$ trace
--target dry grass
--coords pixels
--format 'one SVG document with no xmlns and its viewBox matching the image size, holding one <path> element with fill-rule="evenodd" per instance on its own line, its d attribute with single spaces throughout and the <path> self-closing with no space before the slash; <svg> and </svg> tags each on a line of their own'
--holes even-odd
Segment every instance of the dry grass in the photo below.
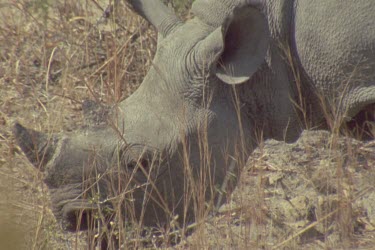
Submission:
<svg viewBox="0 0 375 250">
<path fill-rule="evenodd" d="M 156 34 L 146 22 L 135 15 L 120 2 L 107 17 L 103 16 L 104 12 L 109 10 L 107 1 L 57 1 L 39 0 L 5 1 L 0 2 L 0 77 L 0 95 L 1 175 L 2 193 L 1 226 L 9 228 L 27 228 L 19 233 L 15 230 L 15 238 L 23 238 L 27 245 L 27 249 L 59 248 L 64 250 L 67 246 L 79 249 L 86 240 L 92 248 L 96 243 L 89 241 L 100 241 L 100 237 L 106 237 L 107 232 L 89 232 L 86 236 L 81 233 L 76 235 L 62 233 L 51 214 L 49 196 L 40 174 L 32 168 L 25 158 L 15 157 L 19 150 L 14 143 L 11 133 L 12 122 L 18 121 L 33 129 L 50 132 L 73 131 L 82 125 L 83 121 L 81 106 L 83 100 L 88 99 L 110 106 L 123 100 L 137 88 L 150 66 L 156 47 Z M 119 223 L 111 225 L 111 234 L 122 236 L 120 243 L 126 241 L 135 246 L 143 245 L 144 239 L 139 236 L 144 233 L 142 228 L 128 233 L 128 225 L 123 225 L 120 207 L 115 207 L 116 211 L 115 221 Z M 99 210 L 94 223 L 104 225 L 109 222 L 104 218 L 103 213 Z M 172 5 L 181 9 L 181 12 L 188 10 L 182 1 L 173 1 Z M 93 203 L 98 203 L 95 193 L 91 194 Z M 122 194 L 117 194 L 116 198 L 121 199 Z M 18 245 L 8 243 L 17 249 Z M 14 221 L 14 216 L 20 219 Z"/>
<path fill-rule="evenodd" d="M 172 219 L 170 226 L 153 229 L 141 228 L 134 219 L 133 224 L 125 223 L 121 209 L 131 190 L 113 188 L 112 200 L 114 216 L 109 221 L 104 210 L 99 209 L 91 222 L 94 228 L 85 233 L 67 233 L 62 231 L 51 213 L 49 196 L 40 174 L 21 156 L 13 141 L 10 129 L 12 122 L 17 120 L 29 127 L 48 132 L 71 131 L 82 125 L 81 103 L 85 99 L 91 99 L 104 104 L 113 105 L 130 95 L 137 87 L 148 70 L 156 47 L 156 34 L 149 25 L 120 4 L 108 18 L 102 18 L 103 10 L 107 8 L 107 1 L 64 1 L 30 0 L 12 1 L 0 0 L 0 203 L 0 229 L 7 228 L 7 232 L 0 231 L 0 248 L 12 249 L 79 249 L 94 248 L 101 239 L 107 238 L 109 246 L 122 245 L 127 248 L 158 247 L 168 247 L 180 240 L 178 247 L 204 248 L 277 249 L 299 249 L 305 236 L 315 230 L 321 238 L 305 246 L 311 248 L 347 248 L 359 246 L 356 227 L 365 228 L 364 234 L 372 231 L 375 227 L 360 210 L 357 201 L 374 191 L 373 187 L 356 189 L 353 185 L 353 179 L 357 178 L 356 169 L 359 156 L 363 156 L 367 146 L 348 140 L 346 145 L 339 138 L 339 124 L 342 120 L 327 110 L 326 117 L 334 132 L 327 141 L 316 143 L 307 143 L 303 149 L 304 156 L 298 160 L 295 166 L 291 166 L 290 159 L 280 157 L 276 160 L 268 155 L 276 152 L 264 151 L 265 142 L 260 139 L 259 147 L 246 167 L 244 176 L 234 198 L 228 197 L 228 204 L 218 212 L 216 217 L 210 218 L 209 212 L 215 205 L 213 201 L 205 201 L 205 193 L 217 191 L 210 183 L 210 160 L 204 124 L 199 135 L 202 167 L 198 178 L 193 179 L 187 156 L 184 168 L 189 179 L 186 185 L 186 200 L 191 199 L 197 216 L 194 225 L 176 225 Z M 302 196 L 299 189 L 324 190 L 315 203 L 302 206 L 297 212 L 303 213 L 292 223 L 284 218 L 291 208 L 278 210 L 277 204 L 298 202 Z M 279 186 L 282 180 L 296 187 L 296 199 L 280 198 L 279 192 L 292 195 Z M 310 127 L 302 94 L 295 106 L 302 112 L 303 126 Z M 94 174 L 93 189 L 88 190 L 93 204 L 100 205 L 99 194 L 94 190 L 98 180 Z M 318 146 L 329 152 L 323 160 L 315 159 Z M 296 172 L 299 179 L 305 180 L 299 186 L 285 176 Z M 314 219 L 309 220 L 309 208 L 314 206 L 317 210 Z M 195 229 L 195 234 L 187 239 L 183 233 Z M 345 145 L 345 163 L 339 153 Z M 374 177 L 374 168 L 369 165 L 370 176 Z M 185 10 L 180 1 L 175 1 L 176 6 Z M 297 70 L 292 70 L 298 83 L 299 76 Z M 310 176 L 299 170 L 296 166 L 309 172 Z M 369 145 L 369 156 L 373 152 Z M 280 156 L 289 154 L 283 151 Z M 353 163 L 347 168 L 347 162 Z"/>
<path fill-rule="evenodd" d="M 18 150 L 12 139 L 10 128 L 15 120 L 35 129 L 48 132 L 71 131 L 79 127 L 82 123 L 81 104 L 84 99 L 91 99 L 101 103 L 112 105 L 124 99 L 135 90 L 148 70 L 156 45 L 156 36 L 147 23 L 134 15 L 121 4 L 111 14 L 108 18 L 102 18 L 103 10 L 107 7 L 108 1 L 65 1 L 61 2 L 39 0 L 29 1 L 0 1 L 0 84 L 1 88 L 0 95 L 0 155 L 1 187 L 1 228 L 25 227 L 15 237 L 28 243 L 26 249 L 47 249 L 54 248 L 65 249 L 68 243 L 74 248 L 74 235 L 66 236 L 60 232 L 51 214 L 48 194 L 39 173 L 32 169 L 25 159 L 13 156 Z M 14 249 L 20 249 L 14 245 Z M 71 241 L 65 239 L 70 237 Z"/>
</svg>

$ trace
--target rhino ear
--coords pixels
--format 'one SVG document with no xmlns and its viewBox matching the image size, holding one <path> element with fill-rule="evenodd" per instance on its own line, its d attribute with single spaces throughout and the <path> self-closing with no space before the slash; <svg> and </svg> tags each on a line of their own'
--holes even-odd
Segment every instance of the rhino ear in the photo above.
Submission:
<svg viewBox="0 0 375 250">
<path fill-rule="evenodd" d="M 237 9 L 234 11 L 232 19 L 227 27 L 224 37 L 224 49 L 218 62 L 216 70 L 216 76 L 223 81 L 229 84 L 238 84 L 246 82 L 257 70 L 265 59 L 265 58 L 269 44 L 269 34 L 267 21 L 259 9 L 248 6 Z"/>
</svg>

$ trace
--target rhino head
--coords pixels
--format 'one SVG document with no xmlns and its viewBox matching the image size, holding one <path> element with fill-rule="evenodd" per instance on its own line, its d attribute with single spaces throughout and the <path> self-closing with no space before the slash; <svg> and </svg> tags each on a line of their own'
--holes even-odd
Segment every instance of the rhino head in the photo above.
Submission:
<svg viewBox="0 0 375 250">
<path fill-rule="evenodd" d="M 258 7 L 258 1 L 196 1 L 191 9 L 196 17 L 184 23 L 178 19 L 174 13 L 159 1 L 140 0 L 130 2 L 133 9 L 158 29 L 158 48 L 151 68 L 136 92 L 110 110 L 105 125 L 95 126 L 71 133 L 55 134 L 45 134 L 26 128 L 19 124 L 14 125 L 14 134 L 18 143 L 30 161 L 44 173 L 45 182 L 50 190 L 53 209 L 56 218 L 65 222 L 67 229 L 75 230 L 84 218 L 99 207 L 107 207 L 109 212 L 121 203 L 127 217 L 135 218 L 146 225 L 151 225 L 165 222 L 178 215 L 179 221 L 187 221 L 194 217 L 199 206 L 211 207 L 222 203 L 228 190 L 238 174 L 238 167 L 247 156 L 253 144 L 247 136 L 251 130 L 251 122 L 240 116 L 240 108 L 233 85 L 244 82 L 255 72 L 264 59 L 268 44 L 267 22 Z M 241 27 L 246 22 L 246 33 Z"/>
</svg>

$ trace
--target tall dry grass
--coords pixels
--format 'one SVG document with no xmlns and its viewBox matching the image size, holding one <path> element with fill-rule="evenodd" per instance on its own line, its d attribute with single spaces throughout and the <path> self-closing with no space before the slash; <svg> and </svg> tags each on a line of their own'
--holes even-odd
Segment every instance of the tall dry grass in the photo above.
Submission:
<svg viewBox="0 0 375 250">
<path fill-rule="evenodd" d="M 156 35 L 146 22 L 137 17 L 120 2 L 112 11 L 105 12 L 109 1 L 46 1 L 42 0 L 24 1 L 1 1 L 0 6 L 0 81 L 1 153 L 1 179 L 13 178 L 3 191 L 8 197 L 3 199 L 5 208 L 1 212 L 2 225 L 17 225 L 21 228 L 30 225 L 28 232 L 18 238 L 25 239 L 26 249 L 66 249 L 67 246 L 80 248 L 80 238 L 86 238 L 80 234 L 67 236 L 60 232 L 51 215 L 48 193 L 42 181 L 42 176 L 31 168 L 29 164 L 13 156 L 18 150 L 11 138 L 10 126 L 15 119 L 37 130 L 54 132 L 74 130 L 82 124 L 81 104 L 84 99 L 92 99 L 99 103 L 113 105 L 130 95 L 137 87 L 148 70 L 156 45 Z M 16 207 L 13 212 L 14 216 L 8 216 L 6 210 Z M 97 232 L 89 232 L 88 238 L 96 237 Z M 24 219 L 21 224 L 15 217 Z"/>
<path fill-rule="evenodd" d="M 12 142 L 10 127 L 13 121 L 17 120 L 35 129 L 52 133 L 62 131 L 73 131 L 82 124 L 81 106 L 83 99 L 92 99 L 105 105 L 114 105 L 129 96 L 138 86 L 149 69 L 156 47 L 156 33 L 146 22 L 135 15 L 120 0 L 111 6 L 109 1 L 71 1 L 25 0 L 23 1 L 4 1 L 0 3 L 0 13 L 1 17 L 0 36 L 1 107 L 2 137 L 1 151 L 3 156 L 0 162 L 11 170 L 17 170 L 17 176 L 23 178 L 21 182 L 14 186 L 31 186 L 38 190 L 39 197 L 25 200 L 27 206 L 21 205 L 16 197 L 12 197 L 9 202 L 21 207 L 28 207 L 30 214 L 37 214 L 31 235 L 26 241 L 31 242 L 31 249 L 39 249 L 50 246 L 55 236 L 62 238 L 63 243 L 57 242 L 55 247 L 59 248 L 66 244 L 79 248 L 81 234 L 77 234 L 76 243 L 64 243 L 65 236 L 53 232 L 58 230 L 52 223 L 48 193 L 42 181 L 42 176 L 33 170 L 27 162 L 20 162 L 12 155 L 19 150 Z M 90 248 L 109 234 L 104 230 L 111 230 L 110 234 L 122 242 L 129 241 L 129 236 L 138 236 L 131 240 L 137 247 L 143 239 L 137 240 L 144 230 L 139 228 L 137 233 L 128 232 L 128 225 L 123 222 L 119 207 L 114 207 L 117 217 L 116 224 L 107 225 L 106 211 L 98 210 L 94 221 L 87 222 L 105 231 L 89 231 L 87 237 Z M 182 1 L 169 1 L 172 6 L 178 8 L 181 15 L 187 11 L 187 5 Z M 100 203 L 96 192 L 90 194 L 93 203 Z M 18 196 L 21 191 L 15 188 L 13 196 Z M 5 171 L 1 174 L 5 178 L 9 173 Z M 121 192 L 117 197 L 124 197 Z M 28 173 L 25 178 L 22 172 Z"/>
<path fill-rule="evenodd" d="M 159 228 L 143 228 L 141 222 L 132 217 L 131 188 L 118 180 L 124 178 L 118 170 L 117 182 L 111 182 L 111 200 L 101 200 L 98 184 L 101 179 L 94 171 L 91 177 L 91 186 L 83 191 L 97 208 L 90 218 L 83 213 L 79 215 L 90 229 L 86 232 L 66 233 L 61 230 L 54 220 L 50 210 L 49 196 L 41 176 L 26 160 L 15 155 L 18 150 L 11 139 L 10 124 L 16 120 L 38 130 L 53 132 L 74 130 L 82 124 L 81 102 L 87 98 L 106 105 L 116 104 L 131 94 L 137 87 L 150 67 L 156 47 L 156 35 L 152 27 L 135 15 L 120 1 L 111 12 L 107 1 L 79 1 L 67 0 L 63 1 L 31 0 L 12 1 L 2 0 L 0 4 L 0 142 L 0 181 L 2 190 L 7 190 L 7 194 L 0 197 L 3 202 L 0 207 L 0 228 L 18 227 L 11 236 L 1 232 L 0 241 L 23 238 L 25 242 L 19 245 L 7 242 L 0 246 L 9 249 L 93 249 L 101 244 L 107 245 L 109 249 L 123 248 L 168 247 L 179 241 L 182 248 L 188 240 L 185 234 L 193 229 L 197 232 L 192 245 L 198 249 L 213 245 L 208 241 L 207 222 L 225 234 L 226 245 L 230 249 L 232 240 L 239 236 L 243 249 L 299 249 L 299 237 L 312 228 L 323 225 L 327 232 L 331 229 L 327 219 L 332 218 L 337 222 L 339 234 L 345 247 L 350 245 L 350 240 L 353 236 L 354 214 L 351 204 L 360 195 L 349 188 L 352 176 L 339 156 L 332 155 L 338 178 L 334 179 L 338 187 L 337 197 L 338 205 L 327 204 L 315 222 L 286 235 L 272 235 L 277 220 L 271 220 L 270 231 L 266 203 L 267 191 L 263 182 L 253 187 L 255 195 L 251 201 L 245 200 L 236 206 L 216 213 L 217 217 L 210 217 L 210 213 L 216 205 L 214 200 L 205 200 L 206 193 L 221 192 L 230 201 L 230 196 L 210 183 L 212 174 L 210 170 L 211 161 L 207 136 L 207 124 L 203 124 L 198 137 L 202 165 L 199 173 L 191 173 L 188 144 L 184 148 L 184 167 L 187 178 L 185 185 L 185 201 L 191 201 L 196 216 L 194 224 L 178 224 L 172 213 L 170 224 Z M 322 108 L 332 132 L 329 147 L 333 151 L 341 146 L 337 144 L 343 119 L 332 103 L 327 104 L 322 97 Z M 301 114 L 303 127 L 311 128 L 305 101 L 302 93 L 300 75 L 294 66 L 291 53 L 285 52 L 295 78 L 299 97 L 295 104 Z M 172 5 L 185 15 L 189 5 L 182 1 L 173 1 Z M 253 158 L 248 164 L 259 167 L 265 156 L 260 153 L 257 158 Z M 239 142 L 236 159 L 243 159 L 236 164 L 244 166 L 242 151 L 243 144 Z M 129 221 L 124 220 L 123 208 L 125 202 L 127 206 Z M 355 162 L 355 151 L 346 157 L 347 161 Z M 259 132 L 259 149 L 261 153 L 264 142 Z M 267 173 L 263 168 L 258 174 L 261 180 Z M 143 166 L 139 159 L 135 164 L 135 171 Z M 111 203 L 111 208 L 102 209 L 103 202 Z M 277 238 L 277 244 L 267 242 L 273 237 Z M 233 225 L 239 226 L 239 231 L 233 230 Z M 234 101 L 238 104 L 240 100 L 234 95 Z M 327 240 L 323 245 L 333 247 Z M 332 176 L 328 171 L 322 175 Z"/>
</svg>

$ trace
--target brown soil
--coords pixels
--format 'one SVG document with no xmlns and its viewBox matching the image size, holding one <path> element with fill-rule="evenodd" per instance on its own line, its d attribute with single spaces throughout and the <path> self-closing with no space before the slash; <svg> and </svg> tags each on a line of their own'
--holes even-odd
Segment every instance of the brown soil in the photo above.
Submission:
<svg viewBox="0 0 375 250">
<path fill-rule="evenodd" d="M 232 195 L 230 202 L 222 207 L 216 216 L 197 228 L 197 232 L 187 239 L 184 246 L 194 247 L 203 246 L 207 248 L 225 248 L 229 246 L 234 249 L 374 249 L 375 242 L 375 141 L 365 143 L 349 138 L 335 136 L 326 131 L 305 131 L 296 143 L 290 144 L 273 140 L 267 140 L 262 146 L 255 150 L 243 172 L 237 188 Z"/>
</svg>

